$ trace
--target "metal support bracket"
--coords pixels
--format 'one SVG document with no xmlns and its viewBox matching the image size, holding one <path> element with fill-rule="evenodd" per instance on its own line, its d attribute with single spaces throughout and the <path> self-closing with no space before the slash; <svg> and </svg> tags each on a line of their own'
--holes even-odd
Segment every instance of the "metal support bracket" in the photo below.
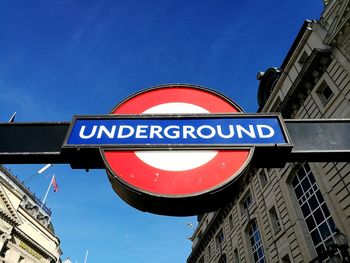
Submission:
<svg viewBox="0 0 350 263">
<path fill-rule="evenodd" d="M 92 149 L 80 149 L 68 150 L 62 149 L 70 124 L 69 122 L 50 122 L 46 123 L 0 123 L 0 163 L 5 164 L 14 164 L 55 163 L 70 164 L 72 168 L 91 169 L 103 169 L 104 165 L 98 148 Z M 292 120 L 284 120 L 285 125 L 293 146 L 291 150 L 281 149 L 256 148 L 252 161 L 252 167 L 282 167 L 287 162 L 330 162 L 350 161 L 350 119 L 342 119 L 296 120 Z"/>
</svg>

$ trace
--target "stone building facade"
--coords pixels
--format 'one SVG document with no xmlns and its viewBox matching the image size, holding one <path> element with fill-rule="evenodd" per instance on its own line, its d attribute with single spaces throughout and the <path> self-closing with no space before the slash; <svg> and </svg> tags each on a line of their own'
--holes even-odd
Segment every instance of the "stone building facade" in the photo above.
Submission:
<svg viewBox="0 0 350 263">
<path fill-rule="evenodd" d="M 0 165 L 0 262 L 13 263 L 48 263 L 61 262 L 59 258 L 62 253 L 59 246 L 60 241 L 54 233 L 53 226 L 51 222 L 51 211 L 44 205 L 15 177 L 5 168 Z"/>
<path fill-rule="evenodd" d="M 317 257 L 325 254 L 333 242 L 337 228 L 350 239 L 350 164 L 329 162 L 327 163 L 289 163 L 282 169 L 251 169 L 244 179 L 244 187 L 232 194 L 232 200 L 227 206 L 217 211 L 199 216 L 199 224 L 192 237 L 192 251 L 187 260 L 188 263 L 286 262 L 309 262 Z M 271 68 L 258 74 L 259 83 L 258 98 L 260 112 L 280 112 L 285 119 L 317 119 L 350 118 L 350 0 L 325 1 L 325 7 L 320 19 L 316 21 L 305 21 L 286 57 L 279 68 Z M 337 258 L 340 253 L 335 251 Z"/>
</svg>

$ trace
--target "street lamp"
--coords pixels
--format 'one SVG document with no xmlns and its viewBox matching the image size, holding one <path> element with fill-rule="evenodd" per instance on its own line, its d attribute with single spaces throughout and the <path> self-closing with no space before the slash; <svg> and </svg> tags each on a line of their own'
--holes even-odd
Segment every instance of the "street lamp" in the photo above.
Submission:
<svg viewBox="0 0 350 263">
<path fill-rule="evenodd" d="M 335 229 L 335 233 L 334 236 L 325 242 L 326 250 L 324 251 L 311 261 L 309 262 L 312 263 L 320 263 L 324 260 L 328 258 L 330 263 L 350 263 L 350 256 L 348 250 L 349 247 L 347 238 L 339 229 Z"/>
<path fill-rule="evenodd" d="M 349 246 L 347 237 L 338 229 L 335 229 L 334 241 L 336 248 L 338 248 L 343 259 L 343 262 L 350 262 L 350 256 L 348 250 Z"/>
</svg>

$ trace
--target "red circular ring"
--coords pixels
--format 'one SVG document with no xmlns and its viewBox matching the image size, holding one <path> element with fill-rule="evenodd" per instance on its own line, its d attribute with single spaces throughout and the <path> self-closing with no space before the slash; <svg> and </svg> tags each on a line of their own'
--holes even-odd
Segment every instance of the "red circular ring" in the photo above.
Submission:
<svg viewBox="0 0 350 263">
<path fill-rule="evenodd" d="M 207 163 L 199 167 L 184 171 L 169 171 L 156 168 L 145 163 L 137 157 L 134 151 L 116 151 L 105 149 L 101 151 L 106 163 L 108 170 L 119 180 L 133 189 L 145 193 L 160 196 L 169 196 L 173 197 L 188 196 L 193 196 L 212 191 L 222 186 L 236 178 L 248 163 L 253 149 L 233 150 L 219 150 L 217 155 Z M 141 114 L 149 108 L 165 103 L 178 102 L 193 104 L 203 108 L 207 110 L 211 113 L 229 113 L 242 111 L 239 106 L 227 98 L 215 92 L 200 87 L 187 85 L 169 85 L 158 87 L 141 92 L 127 99 L 112 110 L 110 114 Z"/>
</svg>

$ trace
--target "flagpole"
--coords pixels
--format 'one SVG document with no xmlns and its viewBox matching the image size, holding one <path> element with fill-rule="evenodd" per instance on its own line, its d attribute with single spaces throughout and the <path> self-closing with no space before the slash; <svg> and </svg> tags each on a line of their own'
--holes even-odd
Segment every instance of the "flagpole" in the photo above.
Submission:
<svg viewBox="0 0 350 263">
<path fill-rule="evenodd" d="M 15 111 L 12 116 L 10 118 L 8 122 L 11 123 L 13 123 L 15 121 L 16 113 Z"/>
<path fill-rule="evenodd" d="M 87 250 L 85 257 L 84 263 L 88 262 L 87 261 L 88 253 L 90 251 Z"/>
<path fill-rule="evenodd" d="M 46 165 L 40 169 L 37 173 L 40 174 L 42 173 L 52 166 L 52 164 L 48 164 Z"/>
<path fill-rule="evenodd" d="M 46 201 L 47 196 L 49 192 L 51 186 L 55 176 L 54 174 L 51 180 L 45 195 L 41 205 L 41 209 L 42 209 Z"/>
</svg>

